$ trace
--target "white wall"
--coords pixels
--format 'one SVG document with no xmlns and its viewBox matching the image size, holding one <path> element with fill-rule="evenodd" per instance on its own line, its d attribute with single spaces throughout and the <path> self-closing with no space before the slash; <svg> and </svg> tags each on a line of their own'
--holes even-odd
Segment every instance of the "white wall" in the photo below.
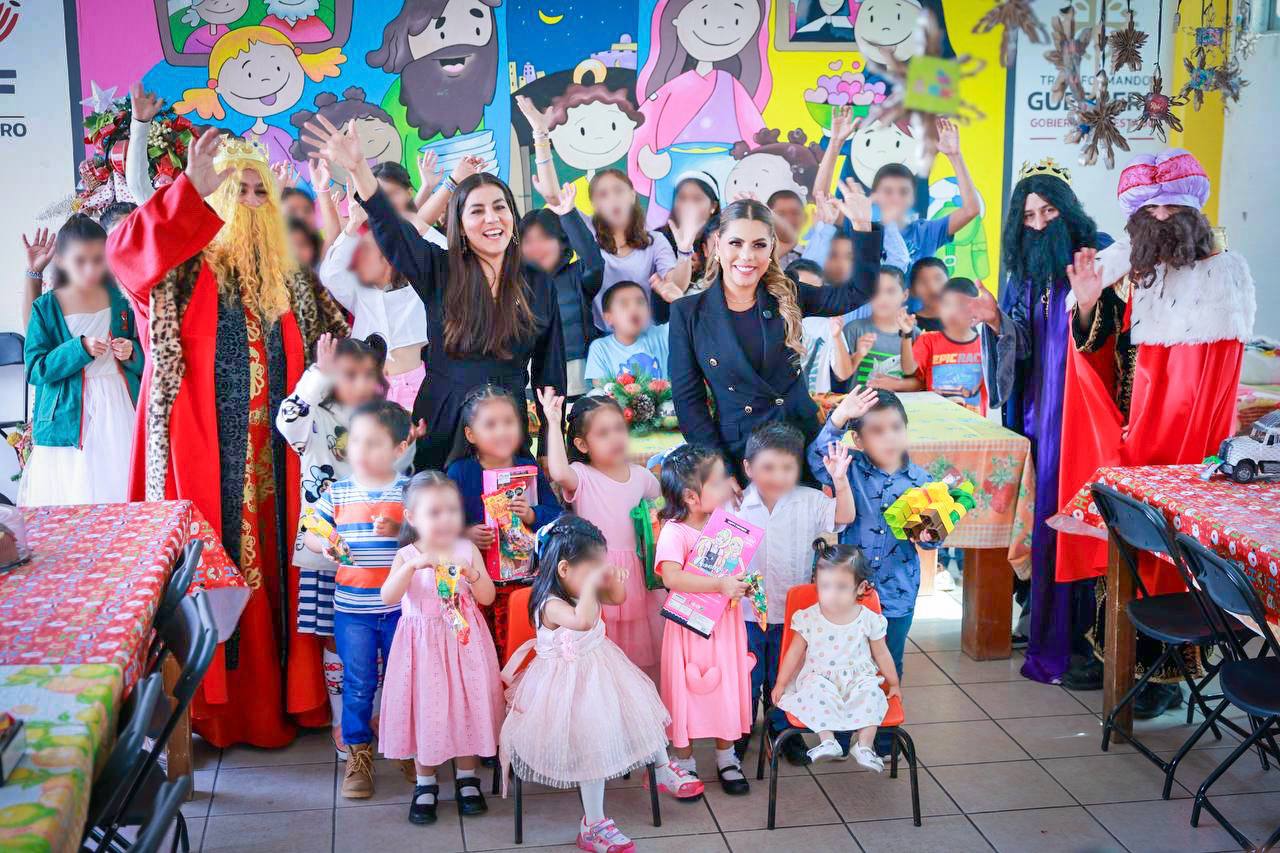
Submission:
<svg viewBox="0 0 1280 853">
<path fill-rule="evenodd" d="M 1254 333 L 1280 339 L 1280 230 L 1280 164 L 1274 155 L 1280 134 L 1280 101 L 1275 88 L 1280 78 L 1280 32 L 1261 35 L 1256 51 L 1244 65 L 1243 72 L 1250 85 L 1243 90 L 1241 101 L 1228 112 L 1225 125 L 1223 172 L 1218 224 L 1225 226 L 1230 250 L 1240 252 L 1247 258 L 1256 282 L 1258 307 Z"/>
</svg>

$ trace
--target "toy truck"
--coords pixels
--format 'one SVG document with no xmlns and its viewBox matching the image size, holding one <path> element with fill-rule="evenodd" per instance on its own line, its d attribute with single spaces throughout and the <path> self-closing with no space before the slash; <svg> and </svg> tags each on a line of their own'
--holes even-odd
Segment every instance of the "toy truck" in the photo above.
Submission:
<svg viewBox="0 0 1280 853">
<path fill-rule="evenodd" d="M 1221 471 L 1240 483 L 1248 483 L 1259 477 L 1271 479 L 1280 476 L 1280 409 L 1267 414 L 1257 420 L 1248 435 L 1231 437 L 1222 442 L 1217 455 L 1206 460 L 1200 476 L 1207 481 L 1215 471 Z"/>
</svg>

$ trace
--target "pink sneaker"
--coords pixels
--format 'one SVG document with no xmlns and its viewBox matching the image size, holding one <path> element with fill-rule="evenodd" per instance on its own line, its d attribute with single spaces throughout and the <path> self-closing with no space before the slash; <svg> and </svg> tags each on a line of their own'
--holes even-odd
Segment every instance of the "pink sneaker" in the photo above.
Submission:
<svg viewBox="0 0 1280 853">
<path fill-rule="evenodd" d="M 658 766 L 655 773 L 659 792 L 669 795 L 679 800 L 692 800 L 704 795 L 704 784 L 693 774 L 686 771 L 674 762 Z M 646 773 L 644 785 L 648 787 L 648 778 Z"/>
<path fill-rule="evenodd" d="M 606 818 L 587 827 L 585 817 L 580 825 L 580 831 L 577 838 L 577 847 L 589 853 L 629 853 L 635 849 L 635 843 L 622 833 L 611 819 Z"/>
</svg>

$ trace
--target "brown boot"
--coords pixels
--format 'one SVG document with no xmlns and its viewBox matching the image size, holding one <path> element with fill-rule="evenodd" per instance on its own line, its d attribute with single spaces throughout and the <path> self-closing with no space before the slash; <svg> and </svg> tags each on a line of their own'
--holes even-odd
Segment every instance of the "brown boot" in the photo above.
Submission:
<svg viewBox="0 0 1280 853">
<path fill-rule="evenodd" d="M 370 745 L 366 744 L 348 744 L 348 754 L 341 792 L 344 797 L 350 799 L 363 799 L 371 797 L 374 792 L 373 765 L 373 754 Z"/>
<path fill-rule="evenodd" d="M 415 763 L 413 759 L 402 759 L 400 763 L 402 774 L 407 782 L 411 784 L 416 784 L 416 778 L 417 776 Z"/>
</svg>

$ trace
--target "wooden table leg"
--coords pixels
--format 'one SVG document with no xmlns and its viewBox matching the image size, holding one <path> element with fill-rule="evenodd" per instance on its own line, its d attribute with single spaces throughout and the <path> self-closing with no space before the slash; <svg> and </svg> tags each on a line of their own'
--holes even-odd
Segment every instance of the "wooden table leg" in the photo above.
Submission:
<svg viewBox="0 0 1280 853">
<path fill-rule="evenodd" d="M 935 592 L 935 579 L 939 563 L 938 549 L 917 549 L 919 554 L 921 571 L 921 582 L 919 596 L 932 596 Z"/>
<path fill-rule="evenodd" d="M 964 549 L 964 561 L 962 587 L 962 649 L 972 660 L 1008 659 L 1011 654 L 1013 572 L 1007 556 L 1007 549 Z"/>
<path fill-rule="evenodd" d="M 188 709 L 181 717 L 171 735 L 166 747 L 168 779 L 172 781 L 183 776 L 191 775 L 193 767 L 190 715 Z M 166 699 L 173 705 L 172 692 L 180 674 L 181 669 L 172 655 L 168 655 L 163 665 L 163 671 Z M 188 794 L 188 799 L 194 799 L 194 784 Z"/>
<path fill-rule="evenodd" d="M 1132 574 L 1124 564 L 1113 538 L 1109 539 L 1107 577 L 1107 601 L 1105 635 L 1104 676 L 1104 714 L 1109 714 L 1119 701 L 1133 686 L 1136 657 L 1136 633 L 1127 615 L 1127 604 L 1135 598 L 1135 587 Z M 1132 703 L 1116 717 L 1115 732 L 1126 737 L 1132 733 Z"/>
</svg>

